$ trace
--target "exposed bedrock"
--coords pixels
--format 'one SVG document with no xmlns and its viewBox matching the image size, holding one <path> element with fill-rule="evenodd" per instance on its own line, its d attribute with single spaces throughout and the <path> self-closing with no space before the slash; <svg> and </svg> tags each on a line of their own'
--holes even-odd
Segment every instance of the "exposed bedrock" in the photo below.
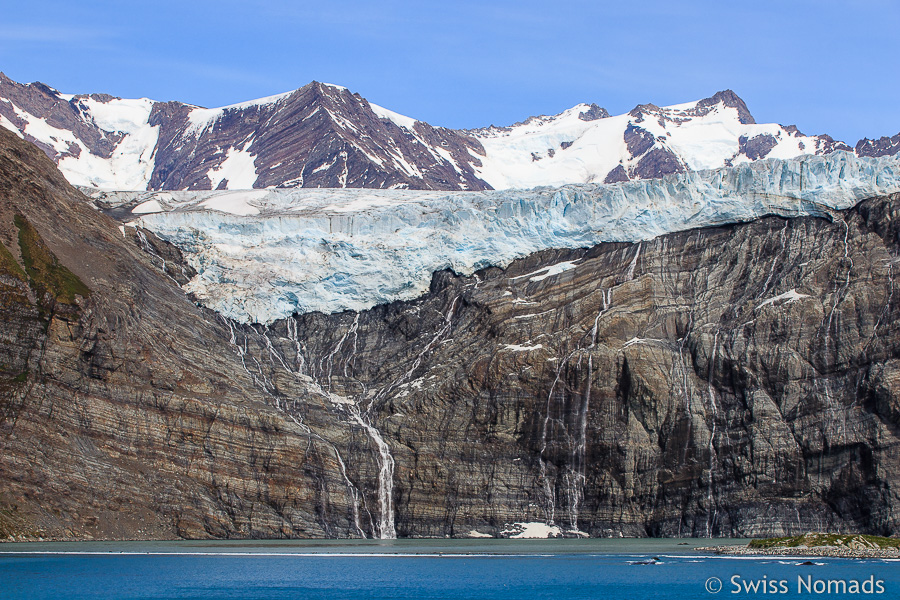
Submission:
<svg viewBox="0 0 900 600">
<path fill-rule="evenodd" d="M 249 343 L 264 332 L 280 354 L 333 395 L 334 405 L 357 406 L 390 446 L 394 465 L 392 496 L 399 535 L 464 535 L 473 530 L 496 535 L 514 522 L 546 522 L 566 531 L 603 535 L 766 535 L 828 529 L 889 533 L 897 531 L 898 426 L 900 373 L 894 264 L 897 253 L 896 197 L 868 200 L 834 218 L 763 219 L 750 224 L 695 230 L 636 244 L 602 244 L 589 250 L 545 252 L 465 279 L 446 272 L 435 275 L 430 293 L 416 302 L 391 304 L 358 314 L 308 314 L 261 329 L 242 328 Z M 379 505 L 373 482 L 359 481 L 370 507 Z"/>
<path fill-rule="evenodd" d="M 179 255 L 162 241 L 123 236 L 115 222 L 90 208 L 37 149 L 0 130 L 0 385 L 0 534 L 29 536 L 133 538 L 186 537 L 351 537 L 508 535 L 516 522 L 542 522 L 574 535 L 778 535 L 814 529 L 898 533 L 900 390 L 900 294 L 894 285 L 900 197 L 874 198 L 827 219 L 770 217 L 746 224 L 687 231 L 639 243 L 609 243 L 582 250 L 547 251 L 466 277 L 440 271 L 425 296 L 356 313 L 299 315 L 264 326 L 239 325 L 195 305 L 177 286 Z"/>
</svg>

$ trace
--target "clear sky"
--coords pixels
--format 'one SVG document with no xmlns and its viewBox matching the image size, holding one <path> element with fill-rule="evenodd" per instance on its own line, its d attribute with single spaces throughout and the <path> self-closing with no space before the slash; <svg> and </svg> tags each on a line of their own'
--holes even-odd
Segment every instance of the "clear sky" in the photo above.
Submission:
<svg viewBox="0 0 900 600">
<path fill-rule="evenodd" d="M 117 96 L 177 100 L 212 108 L 294 89 L 314 80 L 344 85 L 377 104 L 436 125 L 460 128 L 510 124 L 535 114 L 555 114 L 580 102 L 595 102 L 617 115 L 640 103 L 673 104 L 705 98 L 728 87 L 743 97 L 757 121 L 795 124 L 806 134 L 828 133 L 847 142 L 900 133 L 900 0 L 795 0 L 717 1 L 449 0 L 317 0 L 153 0 L 64 0 L 20 2 L 0 0 L 0 70 L 19 82 L 42 81 L 67 93 L 106 92 Z"/>
</svg>

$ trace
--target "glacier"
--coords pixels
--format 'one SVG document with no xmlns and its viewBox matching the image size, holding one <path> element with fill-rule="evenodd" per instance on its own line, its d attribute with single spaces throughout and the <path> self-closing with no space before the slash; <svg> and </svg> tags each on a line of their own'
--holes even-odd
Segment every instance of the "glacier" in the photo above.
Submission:
<svg viewBox="0 0 900 600">
<path fill-rule="evenodd" d="M 268 323 L 298 312 L 360 310 L 396 300 L 410 300 L 427 291 L 433 273 L 447 268 L 464 275 L 489 266 L 505 267 L 513 260 L 544 249 L 589 247 L 600 242 L 637 242 L 684 229 L 750 221 L 768 215 L 791 217 L 807 215 L 832 217 L 834 210 L 846 209 L 866 198 L 900 191 L 900 158 L 861 158 L 844 151 L 828 155 L 766 160 L 721 169 L 681 173 L 657 179 L 608 184 L 575 184 L 552 188 L 474 192 L 436 192 L 360 189 L 269 189 L 236 191 L 162 192 L 115 192 L 84 189 L 101 207 L 131 210 L 129 225 L 143 227 L 179 247 L 198 274 L 184 287 L 209 307 L 240 322 Z"/>
</svg>

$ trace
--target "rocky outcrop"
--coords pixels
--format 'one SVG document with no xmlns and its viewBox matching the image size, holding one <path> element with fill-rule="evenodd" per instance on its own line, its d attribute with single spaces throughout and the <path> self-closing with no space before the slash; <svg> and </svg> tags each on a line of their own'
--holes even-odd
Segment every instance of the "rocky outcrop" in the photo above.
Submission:
<svg viewBox="0 0 900 600">
<path fill-rule="evenodd" d="M 578 117 L 580 120 L 589 122 L 598 120 L 609 117 L 610 115 L 606 109 L 601 107 L 593 103 L 587 107 L 587 109 L 579 113 Z"/>
<path fill-rule="evenodd" d="M 627 173 L 622 165 L 618 165 L 610 171 L 604 179 L 603 183 L 607 184 L 612 183 L 620 182 L 629 180 Z"/>
<path fill-rule="evenodd" d="M 710 110 L 718 104 L 722 104 L 727 107 L 733 108 L 737 110 L 739 118 L 739 122 L 743 124 L 755 124 L 756 122 L 745 103 L 736 93 L 729 89 L 715 93 L 712 97 L 699 101 L 697 107 L 698 111 Z"/>
<path fill-rule="evenodd" d="M 836 151 L 853 151 L 852 147 L 841 141 L 833 139 L 830 135 L 824 134 L 814 136 L 815 142 L 814 146 L 816 154 L 829 154 Z M 896 152 L 886 152 L 881 156 L 886 156 L 898 153 Z M 796 131 L 796 127 L 788 126 L 784 130 L 794 129 Z M 867 156 L 864 154 L 856 153 L 859 156 Z M 796 135 L 802 135 L 798 131 Z"/>
<path fill-rule="evenodd" d="M 752 160 L 757 160 L 766 157 L 777 144 L 777 140 L 772 135 L 766 134 L 762 134 L 749 138 L 743 135 L 739 139 L 739 153 L 743 154 Z"/>
<path fill-rule="evenodd" d="M 870 156 L 874 157 L 881 156 L 888 156 L 896 154 L 900 151 L 900 134 L 890 137 L 882 137 L 876 140 L 872 140 L 865 138 L 859 141 L 854 149 L 858 156 Z"/>
<path fill-rule="evenodd" d="M 893 281 L 900 240 L 898 197 L 874 198 L 827 218 L 766 218 L 747 224 L 686 231 L 635 244 L 609 243 L 587 249 L 544 252 L 467 277 L 438 272 L 425 296 L 356 313 L 296 315 L 267 326 L 235 324 L 189 302 L 170 277 L 180 259 L 157 242 L 152 253 L 85 204 L 35 149 L 0 131 L 2 310 L 0 415 L 0 524 L 8 535 L 139 537 L 297 537 L 510 535 L 517 523 L 541 522 L 564 535 L 755 536 L 822 530 L 895 534 L 898 529 L 900 298 Z M 78 280 L 40 275 L 27 254 Z M 28 244 L 19 240 L 26 221 L 36 234 Z"/>
</svg>

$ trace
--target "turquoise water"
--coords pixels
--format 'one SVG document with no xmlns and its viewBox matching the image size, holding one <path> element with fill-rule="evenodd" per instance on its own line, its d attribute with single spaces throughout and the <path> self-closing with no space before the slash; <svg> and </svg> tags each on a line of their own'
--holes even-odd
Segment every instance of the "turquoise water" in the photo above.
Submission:
<svg viewBox="0 0 900 600">
<path fill-rule="evenodd" d="M 721 597 L 844 598 L 900 598 L 900 561 L 811 558 L 815 565 L 801 565 L 804 559 L 706 557 L 692 548 L 705 542 L 691 539 L 686 547 L 681 540 L 550 540 L 546 541 L 468 540 L 407 540 L 394 542 L 163 542 L 0 544 L 0 598 L 5 599 L 304 599 L 581 599 L 618 598 L 638 600 L 656 598 L 689 599 Z"/>
</svg>

